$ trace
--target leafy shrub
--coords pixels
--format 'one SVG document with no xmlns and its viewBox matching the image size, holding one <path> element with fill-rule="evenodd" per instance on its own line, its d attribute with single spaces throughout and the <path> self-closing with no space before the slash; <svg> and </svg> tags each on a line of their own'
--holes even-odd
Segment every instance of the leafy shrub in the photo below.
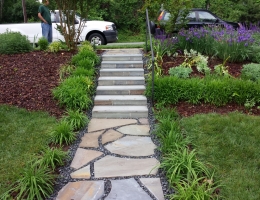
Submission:
<svg viewBox="0 0 260 200">
<path fill-rule="evenodd" d="M 78 48 L 79 52 L 84 51 L 94 51 L 94 50 L 89 41 L 84 41 L 84 43 L 83 41 L 81 45 L 83 45 Z"/>
<path fill-rule="evenodd" d="M 33 48 L 29 40 L 25 36 L 18 32 L 12 32 L 7 30 L 5 33 L 0 34 L 0 54 L 14 54 L 18 53 L 29 52 L 33 50 Z"/>
<path fill-rule="evenodd" d="M 188 78 L 192 72 L 193 71 L 192 68 L 188 67 L 185 67 L 181 65 L 179 66 L 170 68 L 169 70 L 169 74 L 172 76 L 174 76 L 180 78 Z"/>
<path fill-rule="evenodd" d="M 16 182 L 12 188 L 8 191 L 4 193 L 2 197 L 5 199 L 13 199 L 11 198 L 10 198 L 9 194 L 16 194 L 15 199 L 43 199 L 43 197 L 47 197 L 52 194 L 53 190 L 54 179 L 55 177 L 51 172 L 49 168 L 45 166 L 39 166 L 37 160 L 33 159 L 26 163 L 26 164 L 22 172 L 22 177 L 16 181 Z"/>
<path fill-rule="evenodd" d="M 58 41 L 56 41 L 52 42 L 50 45 L 49 43 L 48 50 L 51 52 L 56 52 L 60 51 L 62 47 L 62 43 Z"/>
<path fill-rule="evenodd" d="M 78 65 L 80 61 L 85 59 L 87 60 L 91 60 L 91 64 L 93 62 L 94 65 L 93 66 L 97 65 L 100 61 L 100 59 L 96 54 L 94 51 L 84 49 L 84 50 L 81 51 L 77 54 L 73 56 L 71 60 L 72 64 L 77 65 Z"/>
<path fill-rule="evenodd" d="M 243 65 L 243 69 L 241 71 L 241 78 L 246 80 L 259 81 L 260 79 L 260 64 L 258 64 L 253 63 L 249 64 Z"/>
<path fill-rule="evenodd" d="M 92 77 L 94 75 L 95 71 L 96 70 L 92 69 L 89 70 L 85 68 L 81 67 L 77 67 L 72 73 L 71 76 L 85 76 Z"/>
<path fill-rule="evenodd" d="M 94 65 L 95 65 L 93 60 L 86 58 L 79 60 L 77 64 L 77 67 L 81 67 L 89 70 L 92 69 L 93 69 Z"/>
<path fill-rule="evenodd" d="M 63 165 L 63 161 L 66 157 L 67 156 L 67 152 L 62 151 L 62 149 L 60 148 L 56 148 L 44 147 L 46 148 L 42 149 L 40 153 L 42 156 L 39 162 L 41 167 L 48 167 L 52 169 L 53 171 L 56 167 L 57 166 L 61 166 Z"/>
<path fill-rule="evenodd" d="M 74 129 L 74 130 L 78 130 L 83 127 L 87 125 L 88 121 L 89 121 L 85 113 L 78 111 L 80 110 L 68 110 L 66 113 L 67 115 L 63 117 L 63 120 L 67 121 Z"/>
<path fill-rule="evenodd" d="M 60 105 L 64 105 L 69 109 L 79 109 L 81 110 L 88 109 L 91 104 L 92 104 L 92 100 L 88 96 L 91 95 L 93 91 L 93 83 L 91 79 L 87 77 L 81 76 L 74 76 L 66 79 L 57 87 L 53 89 L 52 93 L 53 91 L 54 98 L 58 99 Z"/>
<path fill-rule="evenodd" d="M 45 37 L 41 37 L 38 41 L 38 43 L 40 50 L 44 50 L 42 51 L 47 50 L 49 44 L 47 39 Z"/>
<path fill-rule="evenodd" d="M 162 101 L 168 104 L 175 104 L 180 101 L 187 101 L 191 103 L 196 104 L 202 102 L 208 103 L 219 106 L 224 105 L 228 103 L 233 102 L 243 105 L 247 100 L 255 98 L 256 100 L 260 99 L 260 89 L 259 84 L 251 81 L 246 81 L 239 79 L 229 78 L 221 76 L 215 76 L 211 75 L 202 79 L 198 78 L 182 79 L 175 77 L 170 76 L 168 77 L 155 78 L 154 83 L 154 101 Z M 151 86 L 152 86 L 150 78 L 146 88 L 146 95 L 150 96 L 152 91 Z"/>
<path fill-rule="evenodd" d="M 64 143 L 67 144 L 67 145 L 72 143 L 76 138 L 75 133 L 73 131 L 73 127 L 67 122 L 63 120 L 59 122 L 59 123 L 50 134 L 51 140 L 53 143 L 58 144 L 60 145 Z"/>
</svg>

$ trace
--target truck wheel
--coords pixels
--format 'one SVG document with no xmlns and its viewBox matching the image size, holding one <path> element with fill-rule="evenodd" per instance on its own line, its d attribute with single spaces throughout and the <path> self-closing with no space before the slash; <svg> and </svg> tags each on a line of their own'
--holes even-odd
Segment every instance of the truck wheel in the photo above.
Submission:
<svg viewBox="0 0 260 200">
<path fill-rule="evenodd" d="M 94 45 L 94 44 L 97 45 L 105 45 L 105 40 L 103 36 L 101 34 L 97 33 L 94 33 L 90 35 L 88 39 L 91 44 Z"/>
</svg>

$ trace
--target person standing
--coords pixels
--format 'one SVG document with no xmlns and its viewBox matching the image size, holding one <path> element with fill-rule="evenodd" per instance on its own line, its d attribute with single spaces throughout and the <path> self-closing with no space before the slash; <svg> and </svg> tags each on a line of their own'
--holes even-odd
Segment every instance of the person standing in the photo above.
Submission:
<svg viewBox="0 0 260 200">
<path fill-rule="evenodd" d="M 49 5 L 49 0 L 43 0 L 43 4 L 39 6 L 38 13 L 38 17 L 40 18 L 41 22 L 42 32 L 42 36 L 46 38 L 50 44 L 52 41 L 52 28 L 51 15 L 50 11 L 47 6 Z"/>
</svg>

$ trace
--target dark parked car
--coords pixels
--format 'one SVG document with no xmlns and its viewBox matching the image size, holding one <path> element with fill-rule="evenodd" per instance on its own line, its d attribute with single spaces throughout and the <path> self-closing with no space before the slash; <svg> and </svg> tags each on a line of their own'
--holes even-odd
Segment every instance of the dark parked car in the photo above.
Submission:
<svg viewBox="0 0 260 200">
<path fill-rule="evenodd" d="M 239 23 L 225 21 L 221 19 L 211 12 L 209 10 L 197 8 L 193 8 L 195 9 L 191 9 L 189 13 L 186 18 L 188 22 L 187 23 L 186 28 L 196 27 L 197 28 L 205 26 L 213 25 L 224 26 L 225 24 L 230 25 L 235 29 L 236 29 L 240 26 Z M 158 31 L 163 31 L 163 28 L 159 26 L 161 25 L 165 25 L 169 19 L 170 18 L 170 14 L 168 11 L 164 10 L 163 9 L 157 19 L 159 23 L 158 25 L 151 21 L 150 26 L 151 24 L 151 34 L 158 33 Z M 180 23 L 177 19 L 177 24 Z M 177 29 L 176 32 L 178 31 Z"/>
</svg>

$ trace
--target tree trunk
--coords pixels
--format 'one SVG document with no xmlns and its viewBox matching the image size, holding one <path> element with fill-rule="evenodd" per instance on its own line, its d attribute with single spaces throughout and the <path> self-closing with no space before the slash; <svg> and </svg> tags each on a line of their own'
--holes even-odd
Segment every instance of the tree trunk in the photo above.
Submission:
<svg viewBox="0 0 260 200">
<path fill-rule="evenodd" d="M 2 20 L 3 12 L 3 8 L 4 0 L 0 0 L 0 23 Z"/>
<path fill-rule="evenodd" d="M 26 6 L 25 0 L 22 0 L 23 16 L 24 16 L 24 23 L 27 23 L 27 19 Z"/>
</svg>

